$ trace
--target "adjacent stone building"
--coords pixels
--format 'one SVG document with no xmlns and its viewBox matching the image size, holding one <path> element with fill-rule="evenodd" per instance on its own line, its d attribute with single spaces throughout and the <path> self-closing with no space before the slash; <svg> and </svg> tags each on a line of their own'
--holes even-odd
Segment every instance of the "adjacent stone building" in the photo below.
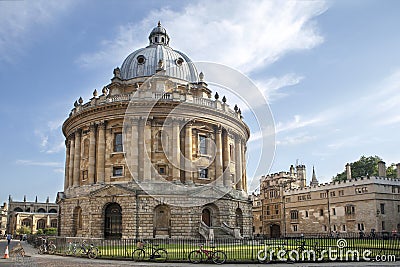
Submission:
<svg viewBox="0 0 400 267">
<path fill-rule="evenodd" d="M 60 206 L 60 216 L 59 233 L 63 236 L 76 236 L 106 238 L 197 237 L 209 238 L 227 235 L 239 237 L 251 235 L 252 219 L 251 203 L 248 199 L 245 162 L 246 144 L 250 134 L 238 108 L 230 109 L 224 96 L 221 102 L 217 93 L 214 99 L 202 73 L 198 73 L 195 66 L 187 56 L 169 46 L 170 38 L 160 23 L 150 33 L 148 46 L 135 51 L 127 57 L 120 68 L 116 68 L 111 83 L 104 87 L 100 94 L 95 90 L 91 99 L 86 103 L 80 98 L 62 127 L 65 136 L 66 154 L 64 192 L 58 193 L 57 202 Z"/>
<path fill-rule="evenodd" d="M 18 229 L 19 229 L 23 226 L 30 228 L 32 234 L 36 234 L 39 229 L 43 230 L 47 228 L 58 228 L 58 212 L 59 208 L 57 204 L 49 202 L 49 197 L 46 202 L 38 202 L 37 199 L 33 202 L 26 201 L 26 196 L 23 201 L 14 201 L 11 196 L 9 196 L 8 211 L 7 233 L 14 235 L 16 234 Z"/>
<path fill-rule="evenodd" d="M 1 207 L 0 205 L 0 237 L 4 235 L 7 231 L 7 221 L 8 211 L 8 207 L 6 202 L 5 201 Z"/>
<path fill-rule="evenodd" d="M 314 172 L 310 186 L 293 188 L 282 184 L 277 187 L 281 189 L 275 193 L 276 187 L 272 186 L 274 180 L 283 175 L 275 174 L 264 177 L 261 182 L 263 205 L 263 234 L 270 236 L 311 234 L 324 234 L 331 235 L 343 233 L 357 233 L 362 232 L 366 234 L 384 232 L 396 234 L 400 229 L 400 176 L 396 179 L 386 178 L 385 162 L 379 162 L 379 176 L 361 177 L 355 178 L 351 177 L 350 164 L 346 165 L 348 176 L 346 181 L 318 184 Z M 274 211 L 270 209 L 275 205 L 281 205 Z"/>
</svg>

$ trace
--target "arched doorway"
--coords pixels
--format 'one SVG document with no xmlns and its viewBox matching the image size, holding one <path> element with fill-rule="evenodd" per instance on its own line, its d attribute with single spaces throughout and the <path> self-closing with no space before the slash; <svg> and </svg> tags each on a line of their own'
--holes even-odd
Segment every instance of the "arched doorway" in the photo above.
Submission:
<svg viewBox="0 0 400 267">
<path fill-rule="evenodd" d="M 210 227 L 211 225 L 211 212 L 208 208 L 204 208 L 202 211 L 202 222 L 203 222 L 208 226 Z"/>
<path fill-rule="evenodd" d="M 235 212 L 235 226 L 239 228 L 240 229 L 240 233 L 243 234 L 243 217 L 242 210 L 239 208 L 237 208 Z"/>
<path fill-rule="evenodd" d="M 280 237 L 280 225 L 275 224 L 271 224 L 273 225 L 270 225 L 270 237 L 272 238 L 276 238 Z"/>
<path fill-rule="evenodd" d="M 168 206 L 166 205 L 159 205 L 154 209 L 153 224 L 153 237 L 160 236 L 166 236 L 170 237 L 170 210 Z"/>
<path fill-rule="evenodd" d="M 118 239 L 122 238 L 122 210 L 119 204 L 115 203 L 110 203 L 112 204 L 108 204 L 105 210 L 105 220 L 104 237 L 108 239 Z"/>
</svg>

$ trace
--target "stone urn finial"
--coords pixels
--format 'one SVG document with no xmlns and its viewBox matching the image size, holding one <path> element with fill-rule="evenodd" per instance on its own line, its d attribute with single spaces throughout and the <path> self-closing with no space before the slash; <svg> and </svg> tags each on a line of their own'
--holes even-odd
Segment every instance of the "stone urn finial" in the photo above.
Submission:
<svg viewBox="0 0 400 267">
<path fill-rule="evenodd" d="M 97 89 L 94 89 L 93 93 L 93 97 L 97 97 L 98 94 Z"/>
<path fill-rule="evenodd" d="M 224 103 L 226 103 L 227 100 L 225 96 L 223 96 L 222 101 Z"/>
<path fill-rule="evenodd" d="M 200 82 L 203 82 L 204 78 L 204 76 L 203 72 L 200 72 L 199 76 Z"/>
<path fill-rule="evenodd" d="M 218 92 L 216 92 L 214 98 L 215 96 L 216 101 L 217 100 L 219 99 L 219 95 Z"/>
<path fill-rule="evenodd" d="M 81 104 L 83 103 L 83 100 L 81 96 L 78 101 L 80 105 Z"/>
</svg>

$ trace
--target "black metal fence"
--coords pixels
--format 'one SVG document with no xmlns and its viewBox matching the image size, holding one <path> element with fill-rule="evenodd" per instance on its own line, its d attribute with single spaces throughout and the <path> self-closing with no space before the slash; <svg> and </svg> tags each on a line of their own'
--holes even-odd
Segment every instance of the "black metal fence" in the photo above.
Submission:
<svg viewBox="0 0 400 267">
<path fill-rule="evenodd" d="M 57 253 L 61 255 L 68 255 L 69 244 L 73 243 L 80 244 L 85 240 L 87 244 L 94 244 L 100 251 L 99 258 L 132 259 L 132 252 L 138 248 L 138 242 L 142 242 L 146 244 L 146 252 L 150 255 L 152 248 L 162 248 L 166 250 L 168 254 L 168 261 L 188 261 L 188 256 L 191 251 L 199 249 L 199 245 L 203 244 L 205 249 L 214 250 L 221 250 L 226 253 L 228 262 L 255 262 L 259 261 L 260 255 L 264 255 L 262 251 L 269 251 L 269 253 L 278 253 L 279 250 L 286 251 L 281 258 L 271 256 L 271 259 L 277 261 L 289 259 L 290 254 L 297 261 L 309 261 L 320 260 L 325 261 L 340 260 L 344 261 L 359 260 L 376 260 L 376 256 L 381 260 L 392 261 L 396 259 L 400 259 L 400 240 L 397 236 L 387 235 L 377 233 L 373 236 L 360 235 L 359 233 L 342 233 L 338 236 L 326 235 L 307 234 L 277 238 L 230 239 L 218 239 L 211 241 L 207 241 L 196 239 L 176 239 L 172 238 L 164 239 L 123 239 L 113 240 L 90 238 L 62 237 L 49 237 L 57 247 Z M 303 251 L 318 251 L 321 255 L 315 259 L 302 256 Z M 27 241 L 31 243 L 41 243 L 31 238 Z M 143 260 L 151 260 L 147 255 Z"/>
</svg>

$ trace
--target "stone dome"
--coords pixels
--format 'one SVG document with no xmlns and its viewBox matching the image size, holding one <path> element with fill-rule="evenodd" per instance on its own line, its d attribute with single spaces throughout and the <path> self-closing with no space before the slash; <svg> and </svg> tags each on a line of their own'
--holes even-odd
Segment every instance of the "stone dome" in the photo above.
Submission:
<svg viewBox="0 0 400 267">
<path fill-rule="evenodd" d="M 157 27 L 152 30 L 149 36 L 149 46 L 137 50 L 130 54 L 124 61 L 121 67 L 121 78 L 127 80 L 139 77 L 147 77 L 156 74 L 157 72 L 165 70 L 164 75 L 174 78 L 180 79 L 189 82 L 196 82 L 198 75 L 195 65 L 185 54 L 169 47 L 169 41 L 170 39 L 166 31 L 159 22 Z"/>
</svg>

